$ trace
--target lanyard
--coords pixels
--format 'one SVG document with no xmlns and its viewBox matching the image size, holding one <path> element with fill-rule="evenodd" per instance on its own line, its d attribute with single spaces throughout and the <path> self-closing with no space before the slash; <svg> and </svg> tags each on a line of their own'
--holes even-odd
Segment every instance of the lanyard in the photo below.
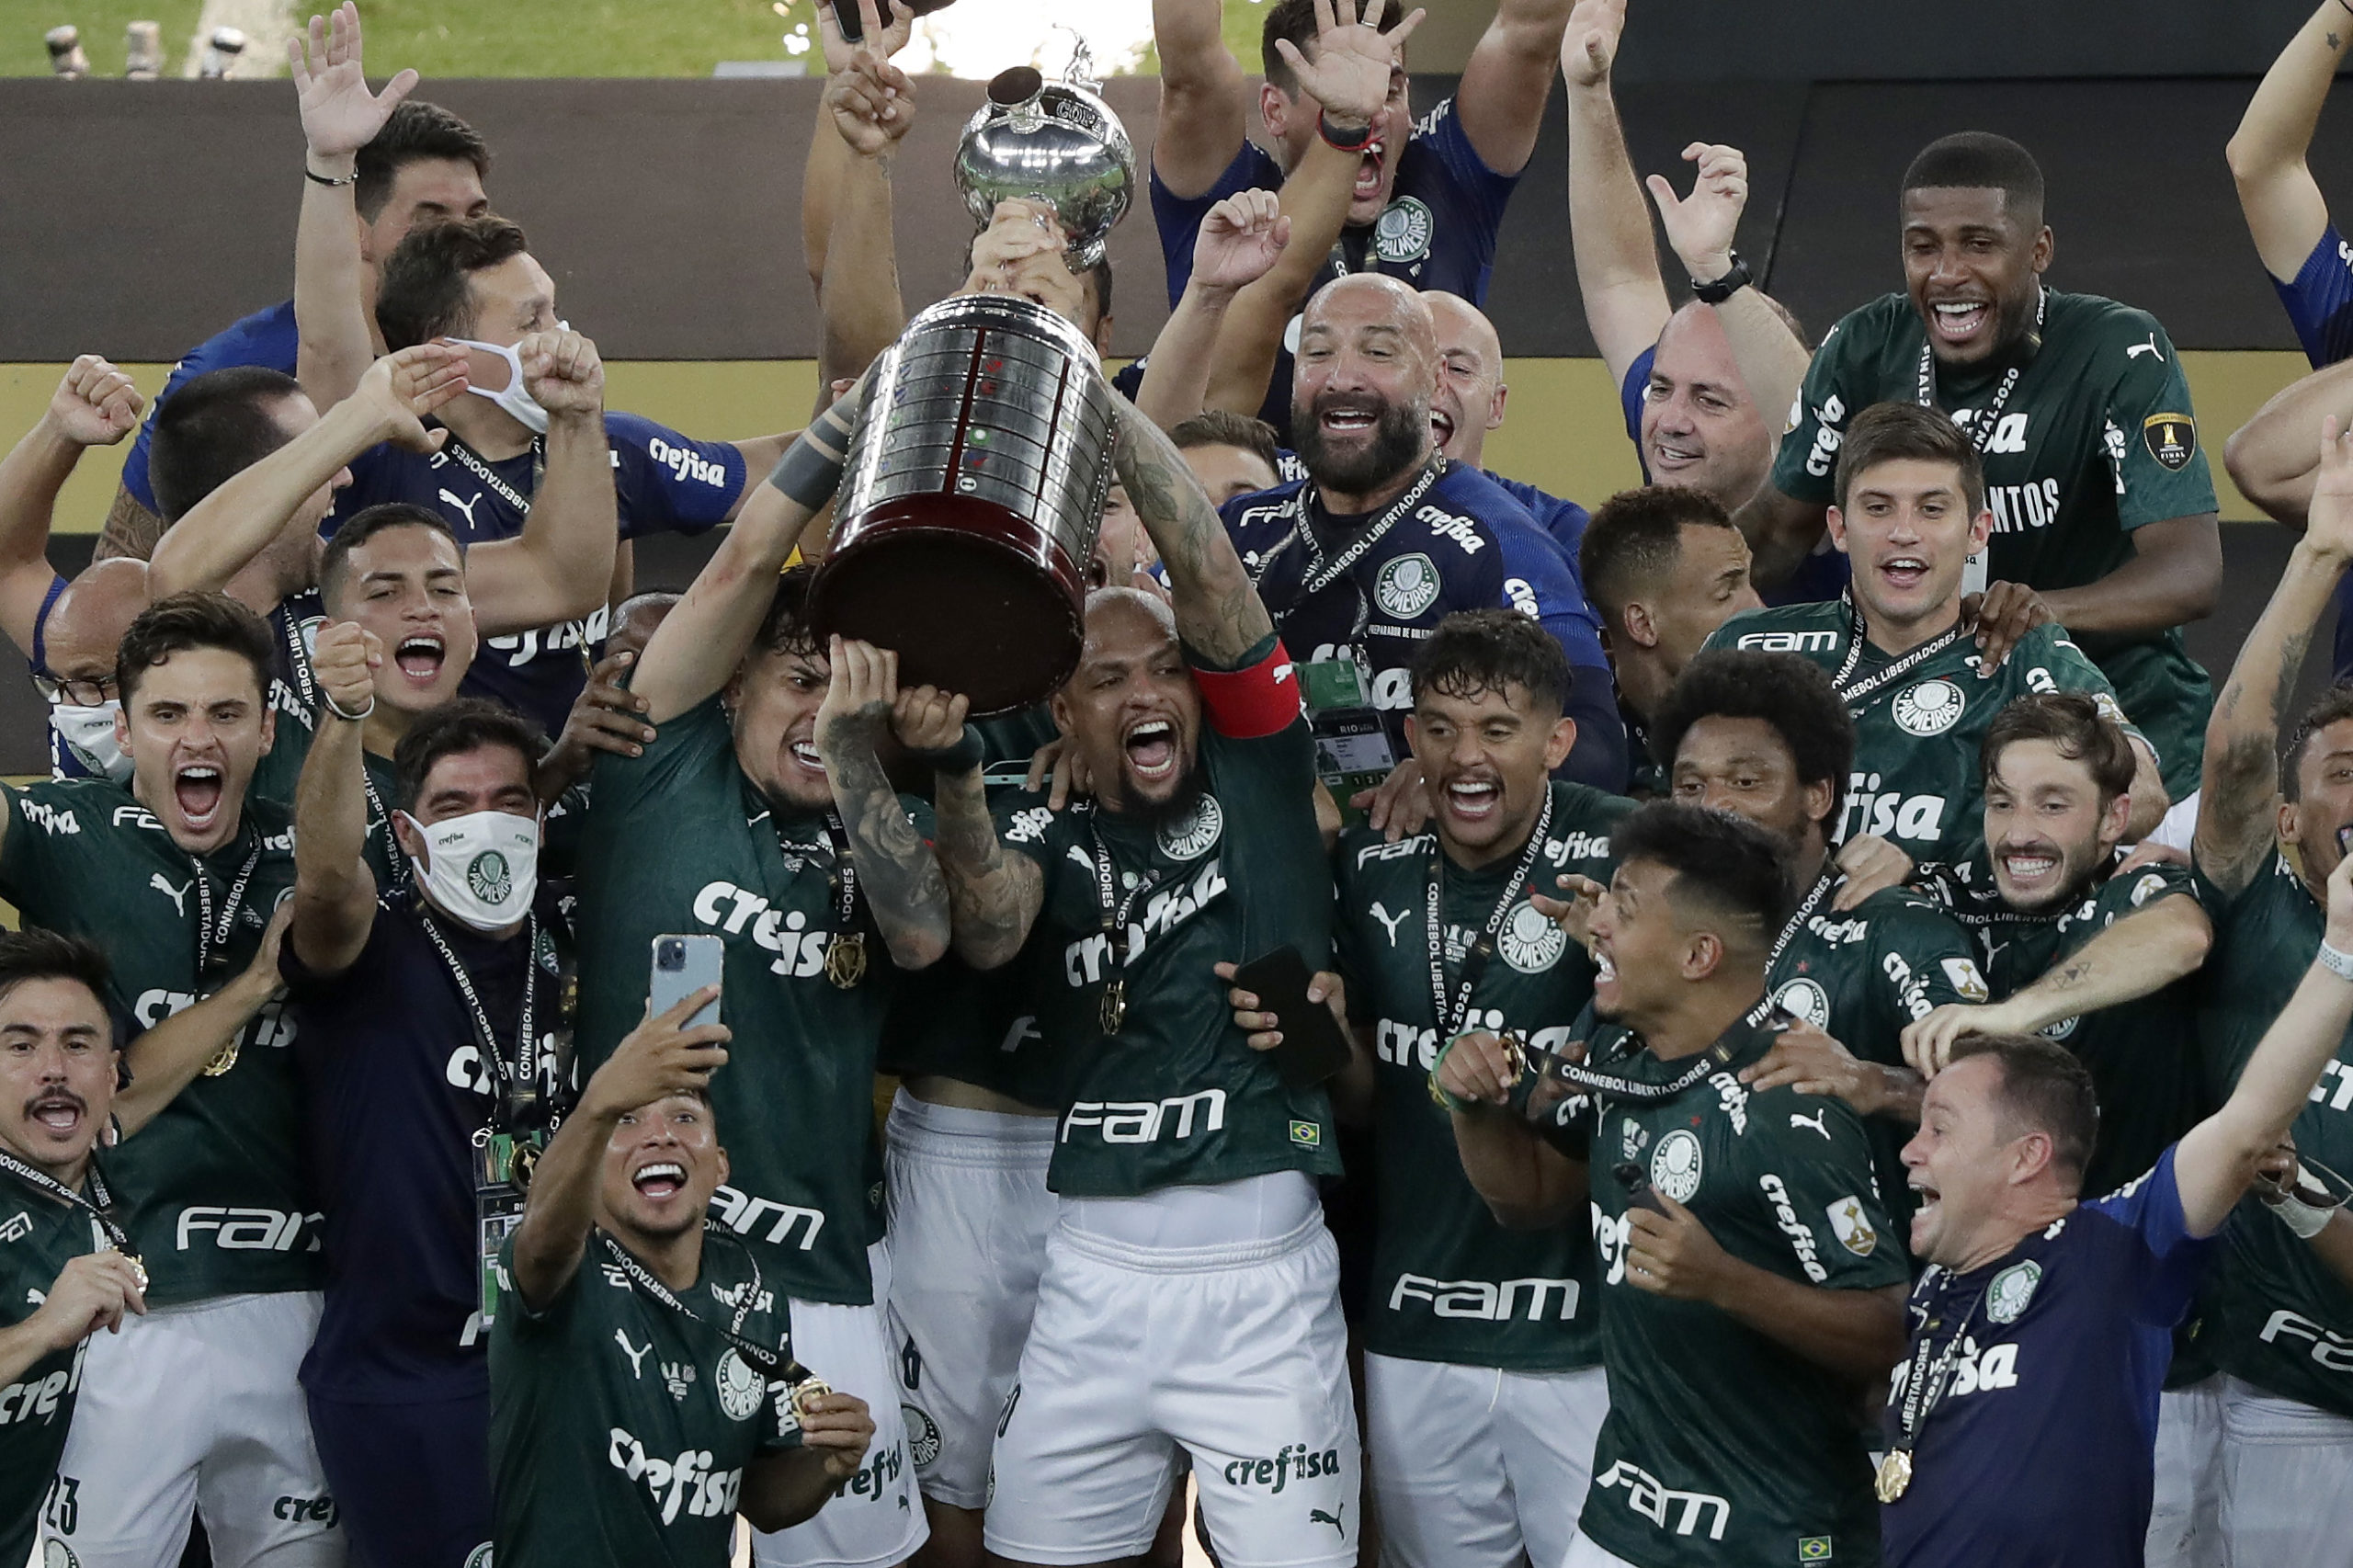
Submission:
<svg viewBox="0 0 2353 1568">
<path fill-rule="evenodd" d="M 2000 418 L 2021 377 L 2026 361 L 2022 358 L 2006 370 L 1992 400 L 1972 422 L 1969 436 L 1973 447 L 1982 458 L 1987 451 Z M 1915 401 L 1922 407 L 1937 407 L 1937 381 L 1932 335 L 1923 342 L 1915 379 Z M 2038 285 L 2038 300 L 2034 331 L 2029 342 L 2038 346 L 2046 313 L 2048 291 Z"/>
<path fill-rule="evenodd" d="M 1778 936 L 1768 953 L 1766 970 L 1769 976 L 1790 942 L 1810 918 L 1839 877 L 1834 863 L 1825 866 L 1812 887 Z"/>
<path fill-rule="evenodd" d="M 1967 1332 L 1986 1294 L 1982 1288 L 1964 1313 L 1940 1353 L 1934 1352 L 1934 1332 L 1941 1321 L 1940 1316 L 1926 1320 L 1919 1343 L 1910 1359 L 1904 1401 L 1899 1411 L 1899 1433 L 1893 1447 L 1907 1455 L 1915 1447 L 1927 1418 L 1940 1401 Z"/>
<path fill-rule="evenodd" d="M 494 468 L 451 432 L 443 448 L 444 452 L 454 459 L 494 493 L 519 517 L 527 517 L 531 508 L 530 501 L 495 472 Z M 544 460 L 541 438 L 535 436 L 531 447 L 535 484 Z"/>
<path fill-rule="evenodd" d="M 801 1389 L 815 1380 L 809 1369 L 776 1348 L 762 1346 L 745 1337 L 742 1329 L 762 1290 L 763 1277 L 756 1257 L 750 1259 L 752 1278 L 743 1286 L 731 1320 L 725 1327 L 695 1312 L 609 1233 L 599 1228 L 596 1233 L 611 1259 L 638 1291 L 691 1323 L 716 1333 L 767 1378 L 793 1385 L 796 1406 L 801 1402 Z M 703 1220 L 706 1239 L 719 1229 L 711 1220 Z"/>
<path fill-rule="evenodd" d="M 438 921 L 420 898 L 417 907 L 418 924 L 443 961 L 468 1008 L 478 1047 L 491 1069 L 495 1088 L 492 1130 L 513 1133 L 528 1114 L 536 1122 L 542 1099 L 538 1080 L 535 1023 L 540 935 L 536 912 L 526 916 L 526 971 L 514 1058 L 511 1062 L 497 1043 L 487 1011 L 467 971 L 438 927 Z"/>
<path fill-rule="evenodd" d="M 233 937 L 234 924 L 263 851 L 262 835 L 254 828 L 255 843 L 230 888 L 217 923 L 214 918 L 212 894 L 202 858 L 190 854 L 189 858 L 199 903 L 199 926 L 198 934 L 199 992 L 214 974 L 227 968 L 227 950 Z"/>
<path fill-rule="evenodd" d="M 90 1196 L 85 1197 L 5 1149 L 0 1149 L 0 1168 L 44 1195 L 88 1214 L 106 1241 L 108 1249 L 119 1253 L 132 1264 L 136 1284 L 142 1292 L 148 1288 L 148 1275 L 126 1229 L 116 1217 L 113 1195 L 93 1153 L 86 1167 Z"/>
<path fill-rule="evenodd" d="M 1371 523 L 1336 554 L 1326 560 L 1313 525 L 1312 485 L 1302 487 L 1292 499 L 1299 521 L 1291 537 L 1303 541 L 1309 557 L 1308 571 L 1290 608 L 1273 614 L 1279 632 L 1291 616 L 1340 579 L 1418 505 L 1449 467 L 1444 453 L 1435 453 L 1415 482 Z M 1353 634 L 1361 634 L 1370 609 L 1359 585 Z M 1267 559 L 1269 564 L 1277 551 L 1270 551 Z"/>
<path fill-rule="evenodd" d="M 381 826 L 389 846 L 387 858 L 390 870 L 391 892 L 397 895 L 408 891 L 412 878 L 408 858 L 402 850 L 396 835 L 392 827 L 390 813 L 383 802 L 371 778 L 368 775 L 363 758 L 361 780 L 369 811 L 369 831 L 372 833 Z"/>
<path fill-rule="evenodd" d="M 1119 1034 L 1125 1014 L 1125 973 L 1128 948 L 1126 937 L 1136 902 L 1159 885 L 1158 877 L 1141 878 L 1123 899 L 1119 898 L 1114 866 L 1097 824 L 1090 818 L 1090 834 L 1099 926 L 1108 945 L 1107 962 L 1111 973 L 1099 1002 L 1099 1020 L 1103 1034 Z"/>
<path fill-rule="evenodd" d="M 288 614 L 281 622 L 289 664 L 301 704 L 306 711 L 315 714 L 318 699 L 315 679 L 300 628 L 291 616 Z"/>
<path fill-rule="evenodd" d="M 1870 675 L 1858 677 L 1854 675 L 1867 646 L 1867 624 L 1862 612 L 1849 592 L 1843 595 L 1850 611 L 1848 649 L 1832 683 L 1836 695 L 1851 706 L 1892 684 L 1958 642 L 1967 631 L 1961 621 Z"/>
<path fill-rule="evenodd" d="M 1737 1049 L 1732 1042 L 1735 1035 L 1745 1037 L 1765 1028 L 1777 1011 L 1777 1005 L 1768 994 L 1713 1042 L 1691 1064 L 1665 1084 L 1646 1083 L 1555 1058 L 1553 1065 L 1563 1080 L 1597 1095 L 1604 1095 L 1638 1104 L 1661 1104 L 1673 1099 L 1729 1064 Z"/>
<path fill-rule="evenodd" d="M 863 933 L 857 928 L 859 896 L 856 868 L 845 825 L 836 811 L 829 807 L 824 815 L 824 826 L 835 866 L 829 882 L 835 903 L 833 930 L 826 948 L 825 972 L 830 982 L 839 989 L 851 989 L 859 984 L 868 971 Z"/>
<path fill-rule="evenodd" d="M 1444 852 L 1434 833 L 1427 864 L 1426 920 L 1431 993 L 1439 1040 L 1451 1040 L 1468 1018 L 1475 987 L 1494 952 L 1497 936 L 1543 848 L 1552 808 L 1552 795 L 1548 780 L 1540 814 L 1513 874 L 1463 959 L 1453 1000 L 1449 1006 L 1445 974 L 1445 949 L 1442 899 Z"/>
</svg>

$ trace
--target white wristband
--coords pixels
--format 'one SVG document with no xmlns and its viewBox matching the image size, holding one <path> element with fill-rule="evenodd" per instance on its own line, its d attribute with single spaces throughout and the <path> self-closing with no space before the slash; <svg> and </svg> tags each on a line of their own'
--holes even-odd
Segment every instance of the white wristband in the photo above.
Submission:
<svg viewBox="0 0 2353 1568">
<path fill-rule="evenodd" d="M 2302 1240 L 2310 1241 L 2327 1226 L 2336 1210 L 2313 1207 L 2290 1195 L 2263 1199 L 2268 1208 Z"/>
<path fill-rule="evenodd" d="M 357 712 L 345 710 L 329 692 L 321 691 L 321 702 L 335 718 L 348 722 L 361 722 L 371 715 L 375 705 L 375 697 L 371 691 L 367 706 Z"/>
<path fill-rule="evenodd" d="M 2353 954 L 2338 949 L 2324 939 L 2319 945 L 2315 956 L 2315 960 L 2339 977 L 2353 982 Z"/>
</svg>

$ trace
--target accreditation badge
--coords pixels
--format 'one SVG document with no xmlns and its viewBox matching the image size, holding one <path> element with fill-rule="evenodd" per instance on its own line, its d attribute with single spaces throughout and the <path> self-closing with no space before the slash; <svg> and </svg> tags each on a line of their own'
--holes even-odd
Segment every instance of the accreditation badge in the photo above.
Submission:
<svg viewBox="0 0 2353 1568">
<path fill-rule="evenodd" d="M 1317 661 L 1303 666 L 1302 686 L 1308 708 L 1318 776 L 1336 801 L 1346 822 L 1360 822 L 1365 814 L 1349 807 L 1351 796 L 1382 783 L 1398 761 L 1383 722 L 1368 697 L 1363 674 L 1353 658 Z"/>
<path fill-rule="evenodd" d="M 500 1259 L 506 1242 L 521 1222 L 525 1210 L 528 1181 L 540 1152 L 536 1141 L 517 1139 L 505 1132 L 488 1132 L 476 1144 L 476 1199 L 481 1329 L 487 1330 L 494 1322 L 501 1294 L 511 1286 Z"/>
</svg>

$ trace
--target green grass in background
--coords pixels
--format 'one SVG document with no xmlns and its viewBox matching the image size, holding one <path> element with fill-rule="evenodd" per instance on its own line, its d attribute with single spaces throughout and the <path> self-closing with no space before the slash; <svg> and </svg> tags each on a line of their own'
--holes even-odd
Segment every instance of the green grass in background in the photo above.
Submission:
<svg viewBox="0 0 2353 1568">
<path fill-rule="evenodd" d="M 176 76 L 185 57 L 201 6 L 200 0 L 0 0 L 0 75 L 49 75 L 51 70 L 42 36 L 51 28 L 68 22 L 79 28 L 94 76 L 120 77 L 124 67 L 126 26 L 136 18 L 161 22 L 165 76 Z"/>
</svg>

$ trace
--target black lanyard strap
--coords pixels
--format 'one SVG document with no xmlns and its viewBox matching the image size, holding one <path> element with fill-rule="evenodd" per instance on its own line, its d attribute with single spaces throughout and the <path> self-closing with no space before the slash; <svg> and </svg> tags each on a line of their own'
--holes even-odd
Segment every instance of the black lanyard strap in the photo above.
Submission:
<svg viewBox="0 0 2353 1568">
<path fill-rule="evenodd" d="M 1445 929 L 1442 914 L 1445 854 L 1435 832 L 1426 863 L 1426 920 L 1431 994 L 1438 1037 L 1444 1042 L 1459 1032 L 1468 1017 L 1477 983 L 1494 953 L 1500 931 L 1542 851 L 1552 811 L 1552 792 L 1547 780 L 1539 817 L 1513 873 L 1473 942 L 1465 952 L 1450 1004 L 1445 975 Z"/>
<path fill-rule="evenodd" d="M 1837 697 L 1852 705 L 1886 687 L 1957 643 L 1968 630 L 1960 620 L 1943 632 L 1915 648 L 1877 671 L 1858 678 L 1855 672 L 1867 647 L 1868 628 L 1863 613 L 1849 591 L 1844 596 L 1849 611 L 1849 646 L 1832 683 Z"/>
<path fill-rule="evenodd" d="M 88 1214 L 109 1246 L 132 1262 L 140 1290 L 145 1290 L 148 1277 L 127 1231 L 115 1215 L 115 1199 L 93 1152 L 87 1165 L 88 1197 L 75 1191 L 42 1170 L 6 1150 L 0 1148 L 0 1171 L 14 1176 L 44 1196 Z"/>
<path fill-rule="evenodd" d="M 1295 503 L 1301 507 L 1301 532 L 1310 554 L 1309 573 L 1302 584 L 1298 602 L 1302 605 L 1337 581 L 1415 508 L 1448 468 L 1448 460 L 1442 453 L 1435 453 L 1408 489 L 1344 548 L 1326 561 L 1312 524 L 1313 485 L 1303 486 Z"/>
<path fill-rule="evenodd" d="M 1813 915 L 1817 907 L 1839 880 L 1839 873 L 1834 864 L 1826 864 L 1809 891 L 1786 923 L 1769 950 L 1766 969 L 1768 976 L 1796 935 Z"/>
<path fill-rule="evenodd" d="M 759 1345 L 745 1336 L 742 1328 L 762 1290 L 763 1276 L 756 1259 L 747 1257 L 753 1272 L 750 1280 L 741 1287 L 731 1321 L 724 1326 L 694 1312 L 608 1233 L 599 1228 L 596 1233 L 611 1260 L 637 1291 L 682 1317 L 718 1335 L 767 1380 L 787 1384 L 794 1409 L 804 1416 L 806 1401 L 832 1390 L 810 1369 L 779 1349 Z M 703 1221 L 705 1239 L 726 1233 L 708 1217 Z"/>
<path fill-rule="evenodd" d="M 1904 1398 L 1898 1413 L 1899 1429 L 1893 1446 L 1896 1450 L 1908 1454 L 1915 1447 L 1930 1414 L 1941 1400 L 1966 1335 L 1985 1298 L 1985 1289 L 1980 1288 L 1940 1353 L 1935 1350 L 1935 1331 L 1941 1323 L 1942 1286 L 1938 1292 L 1939 1312 L 1925 1321 L 1920 1340 L 1910 1359 Z"/>
<path fill-rule="evenodd" d="M 1665 1083 L 1650 1083 L 1599 1070 L 1556 1056 L 1552 1058 L 1549 1068 L 1563 1080 L 1596 1096 L 1611 1097 L 1635 1104 L 1661 1104 L 1670 1101 L 1729 1065 L 1741 1043 L 1756 1031 L 1768 1026 L 1779 1007 L 1769 995 L 1761 1000 L 1685 1068 Z"/>
<path fill-rule="evenodd" d="M 491 1072 L 494 1086 L 492 1131 L 510 1133 L 531 1131 L 545 1124 L 551 1093 L 544 1092 L 538 1071 L 536 1017 L 541 935 L 535 911 L 526 916 L 526 972 L 513 1060 L 499 1047 L 485 1006 L 468 971 L 438 927 L 437 919 L 420 898 L 417 907 L 418 925 L 443 961 L 467 1007 L 478 1048 Z"/>
<path fill-rule="evenodd" d="M 1159 877 L 1141 877 L 1123 899 L 1120 897 L 1113 861 L 1102 836 L 1098 821 L 1090 814 L 1089 830 L 1099 928 L 1108 948 L 1106 961 L 1109 976 L 1098 1002 L 1098 1019 L 1103 1034 L 1116 1035 L 1123 1024 L 1126 1006 L 1126 976 L 1129 928 L 1137 902 L 1161 885 Z M 1091 801 L 1081 808 L 1091 813 L 1098 809 Z"/>
<path fill-rule="evenodd" d="M 496 494 L 519 517 L 528 517 L 532 503 L 451 431 L 442 449 Z M 544 461 L 542 438 L 535 436 L 530 449 L 534 462 L 535 483 Z"/>
<path fill-rule="evenodd" d="M 856 866 L 846 827 L 837 811 L 829 807 L 824 815 L 824 826 L 835 866 L 829 881 L 834 903 L 834 924 L 826 949 L 825 971 L 828 978 L 838 989 L 855 988 L 866 975 L 868 966 L 863 936 L 858 920 L 860 899 Z"/>
<path fill-rule="evenodd" d="M 213 898 L 202 858 L 190 854 L 189 858 L 199 899 L 198 965 L 199 992 L 208 995 L 207 983 L 218 971 L 225 971 L 234 926 L 263 851 L 262 834 L 249 826 L 255 836 L 254 845 L 229 888 L 217 922 L 214 917 Z"/>
</svg>

